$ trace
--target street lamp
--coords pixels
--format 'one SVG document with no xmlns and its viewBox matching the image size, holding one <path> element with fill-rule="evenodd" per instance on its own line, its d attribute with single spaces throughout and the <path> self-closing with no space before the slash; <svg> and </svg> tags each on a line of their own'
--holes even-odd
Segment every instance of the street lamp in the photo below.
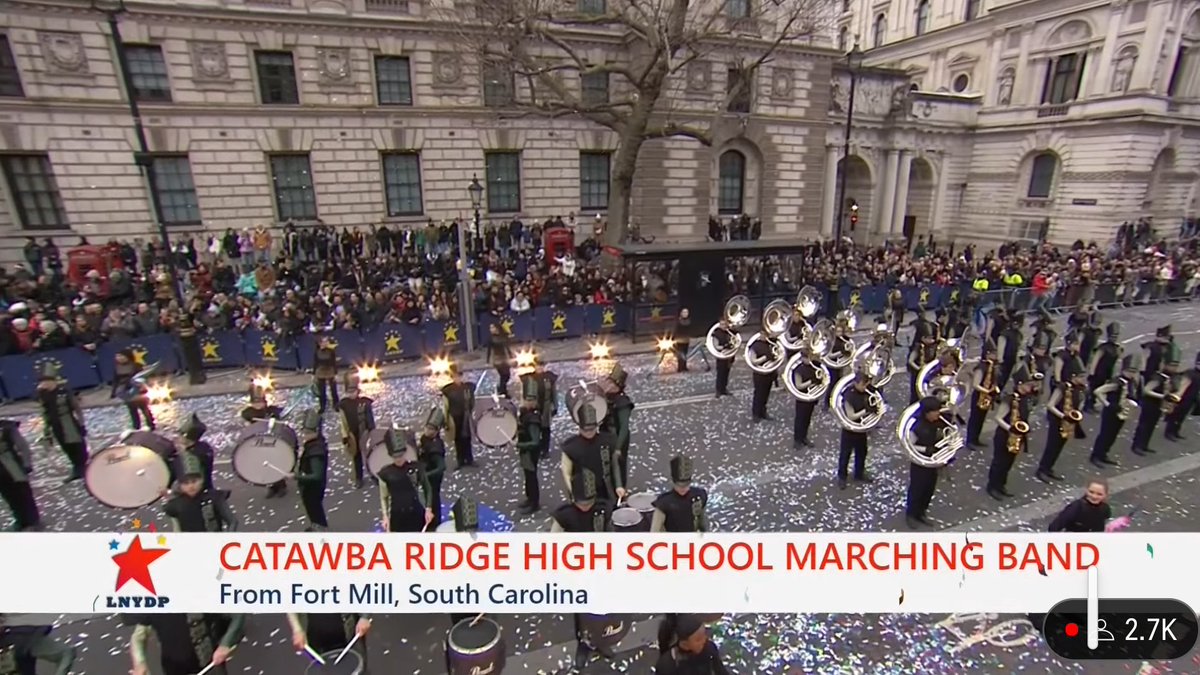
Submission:
<svg viewBox="0 0 1200 675">
<path fill-rule="evenodd" d="M 461 289 L 460 302 L 462 309 L 462 317 L 466 327 L 467 345 L 468 351 L 475 351 L 475 330 L 476 326 L 470 280 L 470 258 L 467 246 L 467 238 L 464 226 L 460 223 L 457 228 L 457 234 L 459 254 L 459 285 Z M 480 219 L 480 210 L 485 189 L 474 174 L 471 182 L 467 188 L 473 211 L 473 223 L 472 228 L 473 234 L 478 235 Z"/>
<path fill-rule="evenodd" d="M 856 38 L 853 47 L 846 55 L 846 65 L 850 78 L 842 158 L 842 165 L 839 177 L 838 194 L 838 206 L 837 219 L 833 227 L 835 245 L 840 245 L 847 201 L 846 188 L 849 166 L 850 146 L 857 78 L 858 71 L 862 65 L 864 55 Z"/>
<path fill-rule="evenodd" d="M 181 280 L 177 270 L 177 265 L 167 229 L 162 220 L 162 206 L 158 195 L 154 165 L 154 156 L 151 152 L 140 113 L 131 72 L 119 24 L 118 17 L 128 11 L 123 0 L 91 0 L 91 8 L 106 15 L 116 55 L 119 72 L 124 88 L 138 146 L 138 151 L 134 153 L 134 162 L 142 173 L 148 189 L 151 205 L 151 214 L 166 252 L 172 280 L 172 287 L 175 296 L 182 306 Z"/>
</svg>

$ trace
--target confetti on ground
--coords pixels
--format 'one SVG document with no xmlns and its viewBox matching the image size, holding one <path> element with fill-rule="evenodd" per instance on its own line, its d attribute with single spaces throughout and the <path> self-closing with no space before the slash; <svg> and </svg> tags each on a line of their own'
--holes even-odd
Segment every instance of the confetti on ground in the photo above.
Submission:
<svg viewBox="0 0 1200 675">
<path fill-rule="evenodd" d="M 1048 576 L 1047 572 L 1045 567 L 1039 563 L 1038 566 L 1038 571 L 1039 575 L 1044 576 Z"/>
<path fill-rule="evenodd" d="M 901 589 L 899 597 L 899 602 L 897 603 L 901 605 L 904 603 L 905 597 L 905 593 L 903 589 Z"/>
<path fill-rule="evenodd" d="M 1154 549 L 1152 545 L 1148 543 L 1147 542 L 1146 549 L 1151 558 L 1153 559 L 1155 555 Z"/>
</svg>

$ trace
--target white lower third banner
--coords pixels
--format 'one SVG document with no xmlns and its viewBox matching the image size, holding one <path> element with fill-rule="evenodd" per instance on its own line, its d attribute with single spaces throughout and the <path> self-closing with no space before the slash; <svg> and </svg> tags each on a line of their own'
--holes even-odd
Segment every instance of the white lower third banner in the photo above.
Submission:
<svg viewBox="0 0 1200 675">
<path fill-rule="evenodd" d="M 141 532 L 114 534 L 2 534 L 0 542 L 0 613 L 269 613 L 294 612 L 437 613 L 552 613 L 768 612 L 773 613 L 1044 612 L 1061 600 L 1088 595 L 1088 567 L 1096 566 L 1101 598 L 1170 598 L 1200 606 L 1200 584 L 1191 583 L 1200 547 L 1200 533 L 1030 534 L 775 533 L 669 534 L 294 534 L 248 533 L 218 535 Z"/>
</svg>

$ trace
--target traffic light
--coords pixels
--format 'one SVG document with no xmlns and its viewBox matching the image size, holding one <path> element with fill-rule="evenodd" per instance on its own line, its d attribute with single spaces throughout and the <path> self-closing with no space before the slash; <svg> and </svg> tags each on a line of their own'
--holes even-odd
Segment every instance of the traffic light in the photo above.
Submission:
<svg viewBox="0 0 1200 675">
<path fill-rule="evenodd" d="M 851 229 L 854 229 L 858 221 L 858 213 L 859 207 L 856 201 L 851 200 L 850 209 L 850 221 Z"/>
</svg>

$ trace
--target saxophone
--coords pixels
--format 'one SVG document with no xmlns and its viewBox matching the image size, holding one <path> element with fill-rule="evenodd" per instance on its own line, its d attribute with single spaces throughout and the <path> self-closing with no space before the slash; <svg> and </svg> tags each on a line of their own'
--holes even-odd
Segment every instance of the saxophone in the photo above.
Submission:
<svg viewBox="0 0 1200 675">
<path fill-rule="evenodd" d="M 1132 383 L 1125 381 L 1124 392 L 1121 393 L 1120 406 L 1116 416 L 1122 422 L 1126 421 L 1141 407 L 1132 394 L 1134 393 Z"/>
<path fill-rule="evenodd" d="M 1007 445 L 1007 449 L 1010 453 L 1015 455 L 1021 452 L 1023 447 L 1025 436 L 1029 431 L 1029 424 L 1021 419 L 1021 396 L 1014 393 L 1012 397 L 1011 410 L 1010 432 L 1008 438 Z"/>
<path fill-rule="evenodd" d="M 1181 396 L 1174 384 L 1176 379 L 1173 376 L 1164 378 L 1163 383 L 1163 402 L 1161 406 L 1163 415 L 1171 415 L 1181 401 Z"/>
<path fill-rule="evenodd" d="M 1083 417 L 1082 413 L 1075 408 L 1074 397 L 1074 387 L 1070 384 L 1065 384 L 1063 389 L 1062 406 L 1063 416 L 1060 425 L 1060 434 L 1062 439 L 1069 440 L 1074 436 L 1077 425 L 1081 422 Z"/>
<path fill-rule="evenodd" d="M 987 361 L 987 365 L 981 385 L 984 390 L 979 394 L 977 404 L 980 411 L 987 411 L 991 409 L 993 402 L 993 397 L 998 393 L 998 389 L 994 383 L 994 379 L 995 361 Z"/>
</svg>

